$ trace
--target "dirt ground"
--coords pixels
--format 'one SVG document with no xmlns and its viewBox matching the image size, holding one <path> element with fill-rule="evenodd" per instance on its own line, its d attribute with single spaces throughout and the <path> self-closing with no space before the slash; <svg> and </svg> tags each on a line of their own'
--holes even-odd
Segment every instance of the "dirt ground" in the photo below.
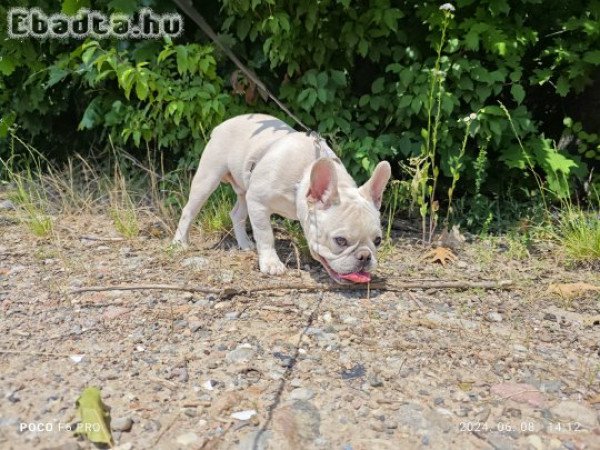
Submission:
<svg viewBox="0 0 600 450">
<path fill-rule="evenodd" d="M 115 446 L 120 449 L 428 449 L 600 449 L 600 291 L 573 289 L 559 292 L 549 284 L 581 282 L 600 286 L 600 274 L 583 268 L 568 269 L 553 246 L 541 242 L 520 260 L 504 242 L 474 239 L 457 249 L 458 261 L 443 266 L 420 260 L 423 252 L 407 230 L 398 230 L 393 249 L 383 253 L 376 276 L 387 281 L 473 280 L 514 280 L 513 288 L 502 290 L 451 290 L 417 289 L 408 291 L 328 292 L 329 280 L 315 262 L 303 261 L 298 272 L 293 248 L 283 239 L 279 251 L 291 268 L 283 277 L 267 278 L 258 273 L 256 254 L 233 249 L 230 242 L 205 242 L 196 234 L 190 251 L 168 251 L 168 237 L 150 231 L 130 240 L 104 240 L 118 236 L 107 216 L 54 217 L 54 232 L 49 238 L 36 238 L 20 220 L 18 210 L 0 209 L 0 449 L 86 449 L 95 447 L 67 430 L 78 421 L 75 401 L 86 386 L 99 386 L 104 403 L 110 407 Z M 324 291 L 273 290 L 221 298 L 217 295 L 163 290 L 102 291 L 74 294 L 72 290 L 92 285 L 137 284 L 186 284 L 190 286 L 251 288 L 299 283 L 323 283 Z"/>
</svg>

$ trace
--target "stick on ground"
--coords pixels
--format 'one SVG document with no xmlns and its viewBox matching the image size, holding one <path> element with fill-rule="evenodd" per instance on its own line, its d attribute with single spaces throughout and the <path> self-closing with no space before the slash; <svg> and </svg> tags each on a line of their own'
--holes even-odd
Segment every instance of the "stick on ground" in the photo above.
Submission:
<svg viewBox="0 0 600 450">
<path fill-rule="evenodd" d="M 495 290 L 513 288 L 513 280 L 485 281 L 458 281 L 414 281 L 398 282 L 391 284 L 380 282 L 364 284 L 340 285 L 291 283 L 279 285 L 261 286 L 251 288 L 231 287 L 220 289 L 197 286 L 161 284 L 148 284 L 101 286 L 93 286 L 74 289 L 70 293 L 75 294 L 87 292 L 118 290 L 172 290 L 215 294 L 222 298 L 230 298 L 234 296 L 259 292 L 285 290 L 300 290 L 308 292 L 325 291 L 337 292 L 342 291 L 370 291 L 377 290 L 393 292 L 401 292 L 406 290 L 421 289 L 490 289 Z"/>
</svg>

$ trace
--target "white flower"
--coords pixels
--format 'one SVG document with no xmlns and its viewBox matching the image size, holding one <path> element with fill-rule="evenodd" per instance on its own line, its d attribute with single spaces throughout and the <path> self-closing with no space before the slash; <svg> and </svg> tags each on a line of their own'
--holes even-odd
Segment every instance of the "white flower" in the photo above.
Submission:
<svg viewBox="0 0 600 450">
<path fill-rule="evenodd" d="M 477 115 L 476 113 L 472 113 L 469 115 L 469 119 L 471 120 L 475 120 L 477 119 Z"/>
<path fill-rule="evenodd" d="M 450 3 L 444 3 L 438 8 L 443 11 L 455 12 L 455 7 Z"/>
</svg>

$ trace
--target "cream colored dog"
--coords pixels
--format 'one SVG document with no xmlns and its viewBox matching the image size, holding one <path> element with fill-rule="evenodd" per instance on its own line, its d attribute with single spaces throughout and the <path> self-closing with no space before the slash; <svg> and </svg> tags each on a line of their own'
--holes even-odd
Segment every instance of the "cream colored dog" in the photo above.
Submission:
<svg viewBox="0 0 600 450">
<path fill-rule="evenodd" d="M 339 160 L 324 141 L 295 130 L 277 118 L 260 113 L 233 117 L 215 128 L 200 160 L 198 169 L 193 179 L 189 200 L 184 209 L 173 241 L 187 247 L 189 228 L 204 203 L 221 182 L 230 182 L 237 195 L 237 201 L 231 213 L 236 240 L 241 250 L 255 247 L 246 232 L 246 220 L 249 215 L 258 253 L 260 270 L 271 275 L 282 274 L 286 269 L 276 253 L 270 216 L 274 214 L 300 221 L 313 257 L 319 261 L 335 281 L 370 282 L 370 273 L 376 266 L 376 248 L 381 241 L 380 207 L 384 190 L 391 174 L 389 162 L 378 163 L 371 178 L 359 188 Z"/>
</svg>

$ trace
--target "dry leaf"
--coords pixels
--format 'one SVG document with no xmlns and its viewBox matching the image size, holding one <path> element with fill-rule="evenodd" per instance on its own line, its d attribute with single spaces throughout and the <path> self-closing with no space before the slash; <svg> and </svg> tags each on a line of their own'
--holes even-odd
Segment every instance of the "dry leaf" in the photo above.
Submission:
<svg viewBox="0 0 600 450">
<path fill-rule="evenodd" d="M 564 283 L 550 284 L 547 291 L 548 293 L 555 294 L 563 298 L 572 298 L 582 294 L 588 291 L 600 291 L 600 286 L 592 285 L 588 283 L 579 282 L 575 283 Z"/>
<path fill-rule="evenodd" d="M 449 249 L 445 247 L 438 247 L 431 250 L 422 256 L 421 260 L 428 262 L 433 263 L 439 262 L 442 266 L 446 266 L 447 263 L 455 261 L 459 258 Z"/>
</svg>

